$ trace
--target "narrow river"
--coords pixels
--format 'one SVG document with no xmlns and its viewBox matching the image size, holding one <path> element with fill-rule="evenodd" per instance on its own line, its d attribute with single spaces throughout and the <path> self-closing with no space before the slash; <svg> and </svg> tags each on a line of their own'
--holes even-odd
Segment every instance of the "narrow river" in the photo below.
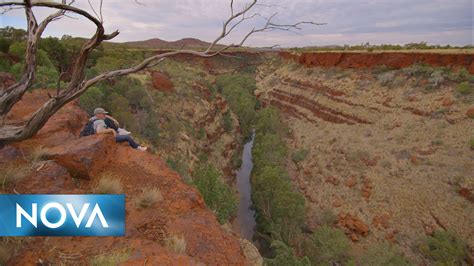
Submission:
<svg viewBox="0 0 474 266">
<path fill-rule="evenodd" d="M 237 219 L 238 227 L 239 228 L 241 237 L 242 237 L 252 242 L 252 240 L 255 230 L 256 225 L 255 218 L 255 211 L 251 209 L 252 202 L 251 201 L 251 188 L 250 177 L 252 170 L 253 166 L 252 157 L 252 150 L 254 138 L 253 134 L 251 140 L 244 145 L 242 157 L 242 163 L 241 167 L 237 173 L 236 184 L 237 182 L 237 187 L 240 197 Z"/>
</svg>

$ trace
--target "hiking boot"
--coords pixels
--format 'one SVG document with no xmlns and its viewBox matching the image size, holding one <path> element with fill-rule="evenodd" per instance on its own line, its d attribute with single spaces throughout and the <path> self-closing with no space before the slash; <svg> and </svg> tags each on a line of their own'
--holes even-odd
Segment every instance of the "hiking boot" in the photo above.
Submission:
<svg viewBox="0 0 474 266">
<path fill-rule="evenodd" d="M 142 151 L 147 151 L 148 147 L 142 146 L 140 146 L 136 148 L 139 150 Z"/>
</svg>

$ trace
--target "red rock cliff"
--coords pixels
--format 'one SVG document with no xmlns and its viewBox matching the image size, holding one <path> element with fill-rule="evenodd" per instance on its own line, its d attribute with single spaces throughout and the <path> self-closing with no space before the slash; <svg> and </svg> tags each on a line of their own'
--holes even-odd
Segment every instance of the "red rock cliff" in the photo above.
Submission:
<svg viewBox="0 0 474 266">
<path fill-rule="evenodd" d="M 294 60 L 308 67 L 331 67 L 354 68 L 371 68 L 383 65 L 394 68 L 403 68 L 417 63 L 430 65 L 436 67 L 447 67 L 458 68 L 463 67 L 469 70 L 470 74 L 474 74 L 474 54 L 446 54 L 436 53 L 394 52 L 372 53 L 319 52 L 305 53 L 298 55 L 287 52 L 280 52 L 279 55 L 286 59 Z"/>
<path fill-rule="evenodd" d="M 0 167 L 15 161 L 28 166 L 32 163 L 24 159 L 36 147 L 42 146 L 48 150 L 49 160 L 32 165 L 26 178 L 5 188 L 4 193 L 47 193 L 76 194 L 91 193 L 101 173 L 108 173 L 120 178 L 126 198 L 126 237 L 72 237 L 52 238 L 38 237 L 23 241 L 22 246 L 9 262 L 18 265 L 32 265 L 41 261 L 55 264 L 64 263 L 89 263 L 90 258 L 100 254 L 109 254 L 118 250 L 128 249 L 131 253 L 125 264 L 172 265 L 204 264 L 209 265 L 244 265 L 246 261 L 237 236 L 222 229 L 212 212 L 206 208 L 203 199 L 197 190 L 184 182 L 177 173 L 169 169 L 163 160 L 155 155 L 134 150 L 126 145 L 116 144 L 111 136 L 106 135 L 78 138 L 79 131 L 87 119 L 87 115 L 74 102 L 66 106 L 50 119 L 43 129 L 33 138 L 0 149 Z M 45 92 L 36 91 L 25 95 L 23 100 L 16 106 L 8 118 L 10 122 L 25 118 L 48 97 Z M 163 196 L 163 200 L 146 209 L 137 208 L 134 201 L 144 188 L 158 187 Z M 178 254 L 165 247 L 164 243 L 166 238 L 174 235 L 183 237 L 186 242 L 185 253 Z"/>
</svg>

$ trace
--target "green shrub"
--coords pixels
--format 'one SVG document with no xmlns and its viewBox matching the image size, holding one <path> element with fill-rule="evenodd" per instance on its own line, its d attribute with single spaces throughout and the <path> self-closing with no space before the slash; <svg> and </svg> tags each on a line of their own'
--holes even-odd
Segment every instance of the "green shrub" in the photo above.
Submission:
<svg viewBox="0 0 474 266">
<path fill-rule="evenodd" d="M 223 91 L 224 88 L 229 86 L 236 85 L 241 89 L 242 89 L 253 95 L 253 94 L 256 89 L 256 84 L 255 80 L 252 76 L 243 74 L 225 74 L 227 75 L 222 75 L 217 77 L 216 81 L 216 85 L 219 91 Z"/>
<path fill-rule="evenodd" d="M 20 78 L 23 72 L 24 68 L 24 64 L 22 63 L 17 63 L 13 65 L 12 65 L 9 71 L 10 73 L 14 75 L 17 80 Z"/>
<path fill-rule="evenodd" d="M 0 55 L 0 72 L 9 72 L 11 68 L 11 64 L 10 60 L 9 60 L 1 54 Z"/>
<path fill-rule="evenodd" d="M 296 191 L 292 185 L 285 167 L 287 152 L 287 148 L 283 138 L 287 133 L 286 128 L 281 121 L 280 115 L 278 109 L 274 108 L 264 108 L 257 114 L 254 126 L 256 132 L 254 146 L 252 152 L 254 167 L 252 173 L 252 197 L 257 216 L 258 231 L 270 237 L 270 243 L 274 240 L 282 241 L 288 245 L 294 245 L 298 240 L 305 215 L 305 200 L 301 193 Z"/>
<path fill-rule="evenodd" d="M 230 133 L 232 132 L 233 127 L 231 115 L 229 111 L 227 111 L 223 116 L 223 127 L 225 131 L 225 132 Z"/>
<path fill-rule="evenodd" d="M 26 177 L 28 175 L 29 171 L 29 167 L 26 166 L 13 163 L 9 163 L 5 164 L 2 164 L 0 170 L 0 181 L 3 188 L 7 185 L 15 183 L 20 181 Z"/>
<path fill-rule="evenodd" d="M 197 138 L 201 140 L 206 138 L 206 131 L 204 127 L 201 127 L 198 132 Z"/>
<path fill-rule="evenodd" d="M 236 152 L 233 153 L 231 160 L 231 164 L 233 169 L 239 169 L 241 167 L 242 163 L 241 151 L 240 153 L 236 151 Z"/>
<path fill-rule="evenodd" d="M 436 70 L 431 74 L 429 79 L 428 80 L 431 85 L 435 88 L 439 87 L 445 80 L 444 72 L 440 70 Z"/>
<path fill-rule="evenodd" d="M 332 209 L 323 209 L 317 216 L 317 223 L 320 225 L 326 225 L 331 226 L 337 222 L 338 218 L 338 217 L 334 212 Z"/>
<path fill-rule="evenodd" d="M 97 62 L 94 68 L 98 73 L 102 73 L 108 71 L 119 69 L 125 67 L 127 64 L 126 60 L 120 57 L 109 56 L 106 56 L 98 58 Z"/>
<path fill-rule="evenodd" d="M 238 116 L 239 120 L 244 136 L 250 135 L 252 125 L 255 119 L 256 114 L 255 110 L 256 100 L 255 96 L 251 94 L 247 91 L 242 89 L 239 85 L 233 84 L 223 88 L 222 94 L 227 100 L 232 111 Z"/>
<path fill-rule="evenodd" d="M 79 104 L 89 115 L 93 115 L 93 112 L 95 108 L 100 107 L 102 106 L 104 99 L 104 94 L 100 88 L 96 87 L 91 87 L 79 97 Z"/>
<path fill-rule="evenodd" d="M 149 141 L 155 146 L 159 145 L 161 139 L 160 134 L 160 127 L 159 120 L 155 118 L 158 116 L 152 111 L 152 112 L 146 114 L 146 116 L 143 123 L 142 123 L 140 132 L 142 136 L 146 138 Z"/>
<path fill-rule="evenodd" d="M 32 87 L 33 89 L 37 88 L 42 89 L 52 88 L 56 88 L 59 75 L 57 71 L 54 67 L 50 66 L 37 66 L 37 69 L 33 86 Z"/>
<path fill-rule="evenodd" d="M 309 153 L 309 150 L 302 148 L 298 150 L 291 155 L 292 160 L 294 163 L 298 163 L 302 161 L 306 158 Z"/>
<path fill-rule="evenodd" d="M 214 211 L 218 219 L 221 224 L 225 223 L 228 219 L 236 214 L 237 210 L 237 198 L 234 192 L 229 185 L 226 184 L 221 180 L 219 171 L 212 165 L 207 163 L 198 166 L 196 170 L 194 171 L 192 184 L 200 191 L 208 208 Z"/>
<path fill-rule="evenodd" d="M 268 107 L 259 111 L 256 116 L 256 120 L 254 124 L 254 127 L 257 133 L 262 134 L 278 134 L 283 136 L 285 134 L 286 128 L 282 121 L 279 110 L 274 107 Z"/>
<path fill-rule="evenodd" d="M 9 48 L 8 52 L 9 54 L 19 58 L 21 60 L 23 59 L 26 51 L 26 43 L 25 41 L 21 41 L 19 42 L 15 42 L 10 45 Z"/>
<path fill-rule="evenodd" d="M 350 247 L 348 239 L 342 231 L 326 225 L 323 225 L 314 232 L 307 244 L 306 249 L 306 254 L 314 265 L 335 265 L 346 264 L 351 258 L 349 253 L 350 251 Z"/>
<path fill-rule="evenodd" d="M 5 39 L 7 38 L 0 37 L 0 52 L 4 53 L 8 53 L 9 49 L 9 48 L 11 44 L 10 40 Z"/>
<path fill-rule="evenodd" d="M 471 75 L 470 75 L 469 71 L 465 68 L 461 68 L 457 73 L 458 81 L 465 81 L 469 79 Z"/>
<path fill-rule="evenodd" d="M 309 259 L 306 257 L 300 258 L 295 255 L 294 249 L 290 247 L 281 241 L 276 240 L 271 243 L 271 247 L 274 251 L 275 255 L 272 259 L 265 259 L 265 265 L 284 266 L 290 265 L 293 266 L 307 266 L 311 265 Z"/>
<path fill-rule="evenodd" d="M 444 231 L 435 231 L 433 235 L 426 238 L 425 242 L 421 244 L 418 248 L 421 253 L 427 258 L 437 265 L 463 265 L 463 262 L 467 255 L 467 247 L 466 243 L 458 238 L 457 236 L 450 232 Z"/>
<path fill-rule="evenodd" d="M 250 135 L 252 125 L 255 119 L 255 109 L 257 101 L 254 92 L 256 85 L 255 79 L 249 75 L 243 75 L 238 74 L 234 75 L 223 75 L 218 77 L 216 81 L 216 86 L 219 92 L 221 92 L 228 102 L 231 109 L 238 117 L 243 134 L 246 136 Z"/>
<path fill-rule="evenodd" d="M 360 265 L 369 266 L 377 266 L 381 265 L 394 266 L 403 266 L 416 265 L 410 261 L 399 251 L 395 247 L 388 244 L 387 242 L 381 243 L 375 244 L 369 247 L 367 251 L 363 255 L 360 260 Z"/>
<path fill-rule="evenodd" d="M 187 171 L 187 166 L 184 160 L 180 155 L 177 156 L 173 158 L 167 158 L 167 160 L 166 161 L 168 166 L 175 171 L 182 177 L 186 179 L 187 178 L 189 178 Z"/>
<path fill-rule="evenodd" d="M 377 75 L 377 79 L 379 83 L 383 86 L 386 86 L 390 84 L 394 79 L 396 75 L 396 72 L 394 71 L 388 71 L 390 72 L 385 72 L 381 74 Z"/>
<path fill-rule="evenodd" d="M 256 140 L 252 152 L 254 164 L 258 166 L 254 170 L 255 174 L 259 172 L 259 169 L 263 169 L 267 166 L 278 166 L 283 165 L 286 159 L 287 149 L 285 144 L 278 135 L 274 134 L 261 134 L 256 134 Z"/>
<path fill-rule="evenodd" d="M 463 82 L 459 84 L 456 89 L 458 93 L 460 93 L 462 95 L 466 95 L 471 93 L 472 91 L 472 86 L 468 83 L 470 82 Z"/>
<path fill-rule="evenodd" d="M 470 149 L 473 150 L 474 150 L 474 138 L 472 138 L 469 143 Z"/>
<path fill-rule="evenodd" d="M 433 72 L 434 70 L 434 68 L 428 65 L 420 64 L 415 64 L 403 69 L 403 73 L 404 72 L 410 76 L 420 77 L 429 78 Z"/>
<path fill-rule="evenodd" d="M 265 166 L 258 171 L 252 178 L 252 198 L 257 210 L 257 222 L 262 232 L 272 235 L 273 238 L 278 240 L 280 239 L 286 243 L 293 243 L 294 238 L 298 235 L 304 222 L 305 210 L 305 200 L 301 193 L 294 191 L 290 180 L 288 177 L 288 173 L 278 166 Z"/>
<path fill-rule="evenodd" d="M 198 157 L 199 161 L 199 162 L 204 163 L 208 161 L 209 160 L 209 156 L 204 152 L 200 152 L 197 157 Z"/>
</svg>

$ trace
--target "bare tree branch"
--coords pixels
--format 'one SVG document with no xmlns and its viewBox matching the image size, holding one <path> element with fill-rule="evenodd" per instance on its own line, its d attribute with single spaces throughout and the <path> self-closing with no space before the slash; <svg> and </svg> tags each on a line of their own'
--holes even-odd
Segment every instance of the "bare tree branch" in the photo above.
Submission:
<svg viewBox="0 0 474 266">
<path fill-rule="evenodd" d="M 5 116 L 18 101 L 32 84 L 36 73 L 36 60 L 37 46 L 43 32 L 49 23 L 60 18 L 66 12 L 71 12 L 82 16 L 93 22 L 97 27 L 96 35 L 83 46 L 82 61 L 77 60 L 75 69 L 77 69 L 76 74 L 80 72 L 80 66 L 84 65 L 89 53 L 104 40 L 108 40 L 118 35 L 118 31 L 106 36 L 102 23 L 97 19 L 84 10 L 71 6 L 64 0 L 60 3 L 52 2 L 31 2 L 31 0 L 25 0 L 22 2 L 4 2 L 0 3 L 0 7 L 22 6 L 25 10 L 27 21 L 27 43 L 25 55 L 25 69 L 23 74 L 19 81 L 6 89 L 0 92 L 0 117 Z M 32 9 L 34 6 L 58 9 L 58 12 L 49 16 L 38 25 Z M 81 63 L 78 66 L 77 62 Z"/>
<path fill-rule="evenodd" d="M 73 0 L 68 4 L 64 0 L 60 3 L 52 2 L 42 2 L 25 0 L 21 2 L 6 2 L 0 3 L 0 8 L 7 9 L 19 7 L 24 8 L 28 24 L 28 36 L 26 57 L 25 61 L 26 67 L 24 74 L 19 82 L 0 92 L 0 118 L 4 117 L 19 100 L 30 86 L 34 78 L 36 66 L 37 43 L 42 33 L 49 23 L 66 15 L 66 12 L 77 14 L 87 19 L 96 25 L 96 33 L 84 43 L 74 63 L 70 81 L 65 88 L 57 87 L 57 92 L 22 125 L 3 125 L 0 129 L 0 145 L 5 143 L 24 140 L 34 135 L 41 129 L 51 116 L 66 104 L 77 98 L 90 87 L 102 81 L 134 73 L 156 65 L 169 57 L 180 54 L 185 54 L 200 57 L 212 57 L 220 54 L 231 47 L 242 47 L 249 37 L 256 33 L 276 30 L 289 31 L 296 31 L 301 30 L 303 24 L 316 25 L 323 24 L 307 21 L 300 22 L 293 24 L 279 24 L 272 21 L 278 13 L 275 13 L 267 19 L 258 13 L 248 14 L 257 4 L 257 0 L 253 0 L 245 5 L 240 11 L 235 12 L 234 1 L 230 0 L 230 16 L 223 24 L 221 34 L 203 51 L 198 51 L 183 49 L 167 52 L 149 57 L 133 67 L 106 72 L 87 80 L 85 78 L 85 72 L 86 62 L 92 51 L 104 41 L 112 39 L 119 34 L 118 30 L 107 35 L 103 26 L 102 7 L 102 0 L 101 0 L 99 14 L 94 9 L 89 0 L 94 16 L 82 9 L 72 6 Z M 215 50 L 216 45 L 231 34 L 242 23 L 257 17 L 262 17 L 266 21 L 262 27 L 255 27 L 244 36 L 239 43 L 235 44 L 224 45 Z M 59 10 L 57 12 L 49 16 L 38 25 L 31 9 L 35 7 L 46 7 Z M 142 4 L 135 0 L 137 4 Z"/>
<path fill-rule="evenodd" d="M 235 14 L 234 15 L 233 0 L 231 0 L 231 16 L 224 22 L 222 30 L 221 35 L 216 38 L 207 49 L 206 53 L 211 51 L 212 48 L 220 41 L 230 34 L 230 33 L 233 28 L 232 27 L 230 31 L 228 31 L 227 27 L 238 18 L 248 12 L 257 2 L 257 0 L 253 0 L 250 4 L 246 4 L 244 8 L 239 12 Z"/>
</svg>

